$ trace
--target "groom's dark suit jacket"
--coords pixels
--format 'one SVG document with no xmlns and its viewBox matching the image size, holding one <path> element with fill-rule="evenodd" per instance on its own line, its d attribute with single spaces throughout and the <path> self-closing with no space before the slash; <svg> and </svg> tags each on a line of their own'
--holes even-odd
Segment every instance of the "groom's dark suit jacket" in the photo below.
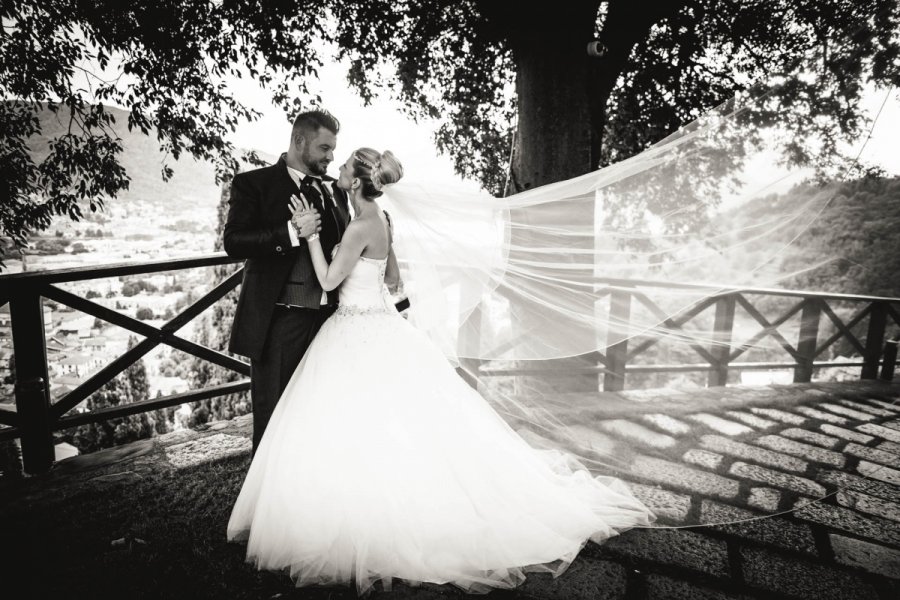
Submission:
<svg viewBox="0 0 900 600">
<path fill-rule="evenodd" d="M 329 256 L 349 222 L 348 198 L 345 192 L 334 185 L 334 178 L 323 177 L 331 191 L 337 206 L 323 200 L 316 186 L 309 183 L 311 178 L 307 177 L 299 189 L 288 173 L 284 154 L 276 164 L 236 175 L 232 183 L 229 204 L 229 212 L 224 231 L 224 249 L 229 256 L 246 259 L 241 290 L 230 338 L 229 351 L 257 360 L 261 358 L 275 305 L 295 262 L 299 261 L 293 280 L 302 284 L 299 305 L 310 308 L 319 308 L 323 291 L 316 277 L 305 241 L 292 248 L 286 224 L 291 216 L 289 205 L 291 195 L 304 195 L 320 213 L 322 225 L 320 237 L 325 255 Z M 330 292 L 329 302 L 336 303 L 336 292 Z"/>
</svg>

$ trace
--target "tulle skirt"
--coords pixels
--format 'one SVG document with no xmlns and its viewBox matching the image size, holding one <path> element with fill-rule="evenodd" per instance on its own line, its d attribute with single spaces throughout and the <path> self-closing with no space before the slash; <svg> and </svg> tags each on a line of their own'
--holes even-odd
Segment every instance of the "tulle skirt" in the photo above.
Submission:
<svg viewBox="0 0 900 600">
<path fill-rule="evenodd" d="M 654 516 L 618 479 L 592 476 L 577 461 L 561 452 L 531 448 L 456 372 L 434 345 L 397 313 L 338 314 L 325 323 L 283 393 L 255 455 L 227 526 L 228 539 L 247 541 L 247 560 L 263 570 L 288 570 L 298 585 L 355 584 L 362 595 L 378 581 L 388 590 L 392 581 L 450 583 L 475 593 L 519 585 L 528 571 L 563 572 L 589 539 L 600 542 L 630 527 L 649 524 Z"/>
</svg>

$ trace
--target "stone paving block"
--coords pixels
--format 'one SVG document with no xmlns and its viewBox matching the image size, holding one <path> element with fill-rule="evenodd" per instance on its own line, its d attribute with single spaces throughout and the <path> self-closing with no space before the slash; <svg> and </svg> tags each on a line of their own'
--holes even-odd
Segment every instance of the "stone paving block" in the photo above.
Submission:
<svg viewBox="0 0 900 600">
<path fill-rule="evenodd" d="M 253 421 L 253 417 L 252 413 L 248 413 L 243 415 L 237 416 L 230 420 L 234 423 L 236 427 L 252 426 Z"/>
<path fill-rule="evenodd" d="M 651 424 L 673 435 L 683 435 L 688 433 L 692 430 L 690 425 L 668 415 L 656 413 L 642 415 L 642 419 Z"/>
<path fill-rule="evenodd" d="M 873 398 L 865 398 L 865 401 L 872 404 L 892 411 L 897 414 L 900 414 L 900 400 L 895 400 L 892 402 L 888 402 L 881 400 Z"/>
<path fill-rule="evenodd" d="M 142 480 L 145 476 L 133 470 L 114 473 L 106 473 L 89 479 L 78 484 L 81 489 L 89 489 L 96 493 L 103 493 L 110 488 L 114 488 L 120 486 L 130 486 Z M 148 471 L 147 476 L 151 476 Z"/>
<path fill-rule="evenodd" d="M 201 437 L 202 434 L 192 429 L 183 429 L 181 430 L 172 432 L 161 435 L 153 439 L 158 446 L 162 447 L 166 447 L 170 446 Z"/>
<path fill-rule="evenodd" d="M 384 597 L 393 600 L 447 600 L 445 586 L 426 582 L 414 586 L 403 582 L 393 584 L 390 592 L 376 592 L 372 597 Z M 342 589 L 341 593 L 328 591 L 327 595 L 315 596 L 308 596 L 304 594 L 276 594 L 270 598 L 290 598 L 306 600 L 310 598 L 327 598 L 327 600 L 347 600 L 353 597 L 352 591 Z"/>
<path fill-rule="evenodd" d="M 836 534 L 829 534 L 831 545 L 837 562 L 853 567 L 857 567 L 876 574 L 900 580 L 900 551 L 892 549 L 876 544 Z"/>
<path fill-rule="evenodd" d="M 811 461 L 830 465 L 838 468 L 843 467 L 846 461 L 845 457 L 839 453 L 776 435 L 767 435 L 755 440 L 755 443 L 774 451 L 788 454 L 802 458 Z"/>
<path fill-rule="evenodd" d="M 799 519 L 817 523 L 839 530 L 848 532 L 863 538 L 888 544 L 900 545 L 900 524 L 881 518 L 863 515 L 850 509 L 825 503 L 801 499 L 794 502 L 794 515 Z"/>
<path fill-rule="evenodd" d="M 847 425 L 850 421 L 850 420 L 831 413 L 818 410 L 811 407 L 803 406 L 799 406 L 794 409 L 810 418 L 826 422 L 837 425 Z"/>
<path fill-rule="evenodd" d="M 841 400 L 840 404 L 853 409 L 869 413 L 877 416 L 886 417 L 892 417 L 895 413 L 887 410 L 869 405 L 864 403 L 847 400 Z"/>
<path fill-rule="evenodd" d="M 714 451 L 790 471 L 804 472 L 808 464 L 802 460 L 756 446 L 715 435 L 706 435 L 701 437 L 700 441 L 703 448 Z"/>
<path fill-rule="evenodd" d="M 898 430 L 871 423 L 866 423 L 856 427 L 856 430 L 897 443 L 900 443 L 900 430 Z"/>
<path fill-rule="evenodd" d="M 237 454 L 250 451 L 253 443 L 248 438 L 217 433 L 194 440 L 171 446 L 165 448 L 165 454 L 170 463 L 177 468 L 182 468 L 199 464 L 212 459 L 218 459 Z"/>
<path fill-rule="evenodd" d="M 529 573 L 524 583 L 516 588 L 517 594 L 548 600 L 612 600 L 625 597 L 626 572 L 624 567 L 612 562 L 582 557 L 572 563 L 563 574 L 555 578 L 550 573 Z"/>
<path fill-rule="evenodd" d="M 838 426 L 829 424 L 823 424 L 818 428 L 822 431 L 830 435 L 845 439 L 845 440 L 854 441 L 860 443 L 867 443 L 875 439 L 871 436 L 863 433 Z"/>
<path fill-rule="evenodd" d="M 698 449 L 689 449 L 682 457 L 685 462 L 706 468 L 706 469 L 715 470 L 719 467 L 724 457 L 722 455 L 704 450 Z"/>
<path fill-rule="evenodd" d="M 665 529 L 656 529 L 631 530 L 606 542 L 602 547 L 605 551 L 618 555 L 624 555 L 676 567 L 680 569 L 689 569 L 720 577 L 726 577 L 730 574 L 726 542 L 685 530 Z"/>
<path fill-rule="evenodd" d="M 805 560 L 780 555 L 765 549 L 753 548 L 742 548 L 740 554 L 744 579 L 749 585 L 777 594 L 783 594 L 804 599 L 829 600 L 871 600 L 878 597 L 877 590 L 860 577 L 855 574 Z"/>
<path fill-rule="evenodd" d="M 806 394 L 815 398 L 826 397 L 832 395 L 828 392 L 820 389 L 811 388 L 804 390 Z M 807 385 L 815 386 L 816 384 L 811 382 Z M 803 384 L 795 386 L 800 388 Z"/>
<path fill-rule="evenodd" d="M 866 477 L 877 479 L 895 485 L 900 486 L 900 470 L 894 469 L 880 464 L 867 461 L 860 461 L 857 467 L 857 472 Z"/>
<path fill-rule="evenodd" d="M 753 429 L 742 424 L 722 418 L 712 414 L 706 413 L 699 413 L 688 415 L 688 418 L 720 433 L 731 436 L 740 435 L 753 432 Z"/>
<path fill-rule="evenodd" d="M 816 556 L 817 554 L 814 538 L 808 525 L 792 522 L 780 517 L 772 517 L 768 515 L 703 499 L 701 507 L 701 522 L 712 524 L 716 530 L 744 538 Z"/>
<path fill-rule="evenodd" d="M 646 578 L 646 600 L 750 600 L 750 597 L 740 593 L 733 593 L 701 586 L 695 583 L 687 582 L 656 574 L 648 574 Z"/>
<path fill-rule="evenodd" d="M 759 429 L 765 429 L 776 426 L 780 423 L 778 422 L 762 418 L 747 412 L 741 411 L 726 411 L 726 415 L 753 427 Z"/>
<path fill-rule="evenodd" d="M 900 455 L 900 443 L 893 442 L 889 441 L 884 441 L 877 444 L 876 448 L 883 451 L 890 452 L 895 454 Z"/>
<path fill-rule="evenodd" d="M 73 473 L 78 472 L 83 474 L 92 469 L 111 467 L 120 464 L 124 461 L 155 453 L 157 449 L 154 438 L 137 441 L 122 445 L 70 457 L 55 463 L 52 467 L 52 473 Z"/>
<path fill-rule="evenodd" d="M 900 420 L 893 420 L 891 421 L 883 422 L 882 425 L 888 428 L 894 429 L 900 431 Z"/>
<path fill-rule="evenodd" d="M 567 431 L 578 443 L 603 455 L 607 455 L 621 445 L 618 441 L 598 431 L 594 428 L 586 425 L 576 424 L 568 427 Z M 553 442 L 551 442 L 539 434 L 530 431 L 530 435 L 526 439 L 529 443 L 538 447 L 552 448 L 558 446 Z"/>
<path fill-rule="evenodd" d="M 829 449 L 833 449 L 838 445 L 842 443 L 841 439 L 819 433 L 814 431 L 797 428 L 788 428 L 780 432 L 780 435 L 796 440 L 820 446 Z"/>
<path fill-rule="evenodd" d="M 758 415 L 793 425 L 800 425 L 805 422 L 806 418 L 782 410 L 771 408 L 764 408 L 754 407 L 749 410 Z"/>
<path fill-rule="evenodd" d="M 822 485 L 806 478 L 762 467 L 741 462 L 734 462 L 728 473 L 739 478 L 744 478 L 763 483 L 780 488 L 792 490 L 804 495 L 817 498 L 825 495 L 826 491 Z"/>
<path fill-rule="evenodd" d="M 672 492 L 664 489 L 635 483 L 627 482 L 629 488 L 639 500 L 654 512 L 658 517 L 679 523 L 683 523 L 687 516 L 690 509 L 691 500 L 689 496 Z"/>
<path fill-rule="evenodd" d="M 553 441 L 531 430 L 524 427 L 519 427 L 516 431 L 517 435 L 525 440 L 531 447 L 546 449 L 553 448 L 557 445 Z"/>
<path fill-rule="evenodd" d="M 624 390 L 617 393 L 622 397 L 626 398 L 630 401 L 639 402 L 650 402 L 664 398 L 672 397 L 680 401 L 684 399 L 690 400 L 690 396 L 681 391 L 671 388 L 654 388 L 652 389 L 640 389 Z"/>
<path fill-rule="evenodd" d="M 893 453 L 875 448 L 864 446 L 851 442 L 844 448 L 843 453 L 886 465 L 895 467 L 900 465 L 900 456 Z"/>
<path fill-rule="evenodd" d="M 846 407 L 839 404 L 826 403 L 818 404 L 818 407 L 848 418 L 858 421 L 872 421 L 877 418 L 875 415 Z"/>
<path fill-rule="evenodd" d="M 770 512 L 777 511 L 781 497 L 781 492 L 771 488 L 755 487 L 750 489 L 750 493 L 747 502 L 749 506 Z"/>
<path fill-rule="evenodd" d="M 614 419 L 599 422 L 599 427 L 604 431 L 613 435 L 621 437 L 638 442 L 651 447 L 664 449 L 673 447 L 677 444 L 677 440 L 669 435 L 659 433 L 641 425 L 625 419 Z"/>
<path fill-rule="evenodd" d="M 887 501 L 880 498 L 859 492 L 850 490 L 842 490 L 837 492 L 836 499 L 840 505 L 862 512 L 900 522 L 900 506 L 896 503 Z"/>
<path fill-rule="evenodd" d="M 841 471 L 835 471 L 821 470 L 817 477 L 820 482 L 827 483 L 842 489 L 848 489 L 861 492 L 887 500 L 891 502 L 900 503 L 900 488 L 891 484 Z"/>
<path fill-rule="evenodd" d="M 676 463 L 652 457 L 642 455 L 636 457 L 632 465 L 632 473 L 658 483 L 681 490 L 702 495 L 728 499 L 736 497 L 739 490 L 739 482 L 716 474 L 698 470 Z"/>
</svg>

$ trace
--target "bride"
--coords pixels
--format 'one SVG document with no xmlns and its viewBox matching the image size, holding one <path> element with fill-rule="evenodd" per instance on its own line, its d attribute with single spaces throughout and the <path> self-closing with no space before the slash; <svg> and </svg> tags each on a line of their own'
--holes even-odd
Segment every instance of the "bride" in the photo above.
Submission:
<svg viewBox="0 0 900 600">
<path fill-rule="evenodd" d="M 519 585 L 528 571 L 564 572 L 588 540 L 600 542 L 632 527 L 649 525 L 655 516 L 617 478 L 592 476 L 574 457 L 559 451 L 532 448 L 459 376 L 434 342 L 396 312 L 384 287 L 400 281 L 391 222 L 377 202 L 383 187 L 402 178 L 402 166 L 393 154 L 360 147 L 342 164 L 337 185 L 348 192 L 356 214 L 329 266 L 315 233 L 307 238 L 316 274 L 324 290 L 339 288 L 340 306 L 323 326 L 283 393 L 254 457 L 228 523 L 228 540 L 247 540 L 247 560 L 260 569 L 288 570 L 298 586 L 354 583 L 361 595 L 379 582 L 387 590 L 395 578 L 414 585 L 420 582 L 449 583 L 476 593 Z"/>
</svg>

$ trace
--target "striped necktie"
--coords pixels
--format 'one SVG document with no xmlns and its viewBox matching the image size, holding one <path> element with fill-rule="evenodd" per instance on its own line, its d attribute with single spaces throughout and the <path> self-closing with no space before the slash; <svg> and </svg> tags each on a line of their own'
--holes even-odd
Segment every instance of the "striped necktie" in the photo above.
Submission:
<svg viewBox="0 0 900 600">
<path fill-rule="evenodd" d="M 343 224 L 336 210 L 336 206 L 335 201 L 329 189 L 330 186 L 322 180 L 317 178 L 312 179 L 313 184 L 317 186 L 323 199 L 323 209 L 327 210 L 331 215 L 333 219 L 339 236 L 343 234 L 344 228 Z"/>
</svg>

